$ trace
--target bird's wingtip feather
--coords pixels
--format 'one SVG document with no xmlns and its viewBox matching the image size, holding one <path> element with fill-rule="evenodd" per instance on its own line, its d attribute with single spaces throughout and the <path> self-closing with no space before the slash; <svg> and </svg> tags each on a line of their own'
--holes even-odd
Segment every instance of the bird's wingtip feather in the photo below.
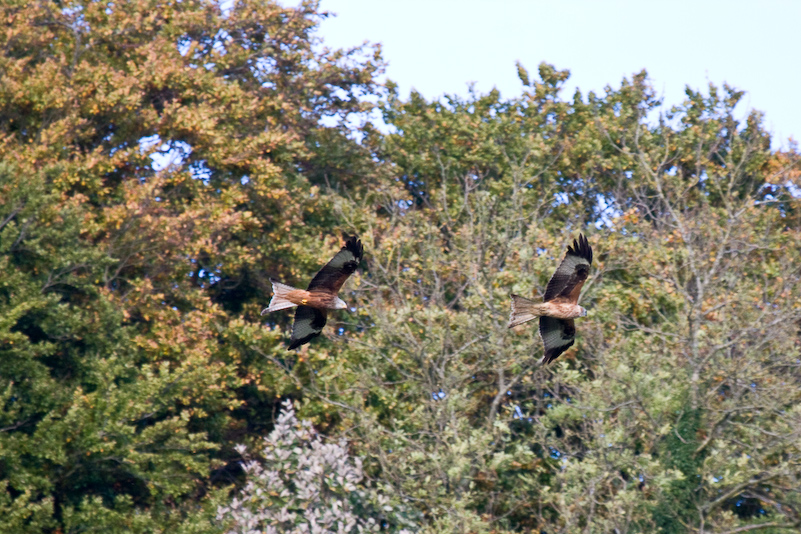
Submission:
<svg viewBox="0 0 801 534">
<path fill-rule="evenodd" d="M 357 235 L 350 236 L 346 233 L 343 232 L 342 236 L 345 243 L 345 248 L 351 252 L 357 258 L 361 258 L 363 254 L 363 245 L 361 241 Z"/>
<path fill-rule="evenodd" d="M 592 249 L 586 237 L 581 232 L 576 240 L 574 237 L 573 245 L 568 245 L 568 253 L 582 258 L 586 260 L 591 264 L 593 256 Z"/>
</svg>

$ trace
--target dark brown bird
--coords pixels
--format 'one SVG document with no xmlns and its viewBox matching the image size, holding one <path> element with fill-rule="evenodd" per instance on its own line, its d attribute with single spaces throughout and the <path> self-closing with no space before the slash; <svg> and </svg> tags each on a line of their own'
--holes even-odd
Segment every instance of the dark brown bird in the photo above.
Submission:
<svg viewBox="0 0 801 534">
<path fill-rule="evenodd" d="M 347 309 L 348 305 L 337 296 L 340 289 L 349 276 L 357 269 L 363 254 L 362 242 L 355 236 L 350 237 L 343 233 L 345 244 L 337 254 L 315 275 L 306 290 L 298 289 L 271 279 L 274 294 L 269 305 L 261 314 L 289 308 L 297 306 L 289 350 L 298 348 L 320 334 L 327 321 L 327 309 Z"/>
<path fill-rule="evenodd" d="M 575 336 L 575 327 L 574 318 L 587 316 L 587 310 L 577 304 L 581 289 L 586 281 L 592 261 L 592 250 L 585 236 L 580 234 L 578 240 L 574 240 L 573 245 L 568 247 L 565 257 L 548 283 L 542 304 L 512 293 L 512 302 L 509 328 L 519 325 L 539 317 L 539 331 L 544 344 L 544 355 L 540 364 L 550 363 L 574 344 Z"/>
</svg>

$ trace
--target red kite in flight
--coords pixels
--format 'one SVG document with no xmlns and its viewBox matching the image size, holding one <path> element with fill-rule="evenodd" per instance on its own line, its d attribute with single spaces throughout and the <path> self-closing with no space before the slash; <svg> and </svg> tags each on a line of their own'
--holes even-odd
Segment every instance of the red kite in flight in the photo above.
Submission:
<svg viewBox="0 0 801 534">
<path fill-rule="evenodd" d="M 587 316 L 587 310 L 577 304 L 581 289 L 587 278 L 592 261 L 592 249 L 584 235 L 580 234 L 578 240 L 574 240 L 572 247 L 568 246 L 566 255 L 547 285 L 543 303 L 537 303 L 513 293 L 509 328 L 519 325 L 539 317 L 539 331 L 544 344 L 544 355 L 540 364 L 546 364 L 551 362 L 574 344 L 575 330 L 574 318 Z"/>
<path fill-rule="evenodd" d="M 327 309 L 347 309 L 347 304 L 336 295 L 346 280 L 358 267 L 363 254 L 362 242 L 355 236 L 349 237 L 344 233 L 345 245 L 314 277 L 306 290 L 298 289 L 279 282 L 271 278 L 274 294 L 268 307 L 260 313 L 262 314 L 297 306 L 290 343 L 288 350 L 296 349 L 320 334 L 327 321 Z"/>
</svg>

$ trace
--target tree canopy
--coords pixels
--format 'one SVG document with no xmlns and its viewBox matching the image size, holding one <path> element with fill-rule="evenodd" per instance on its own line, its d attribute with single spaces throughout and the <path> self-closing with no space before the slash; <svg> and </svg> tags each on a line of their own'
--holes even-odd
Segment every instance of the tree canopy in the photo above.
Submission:
<svg viewBox="0 0 801 534">
<path fill-rule="evenodd" d="M 801 238 L 799 153 L 773 150 L 760 113 L 742 109 L 743 92 L 730 86 L 688 89 L 683 104 L 669 107 L 659 100 L 644 70 L 599 93 L 563 95 L 569 72 L 543 62 L 534 75 L 518 64 L 522 94 L 474 93 L 429 101 L 415 93 L 404 99 L 391 82 L 379 83 L 384 66 L 378 45 L 331 51 L 314 33 L 325 14 L 313 0 L 288 8 L 268 0 L 92 2 L 11 2 L 0 5 L 4 27 L 0 69 L 0 532 L 224 532 L 230 527 L 218 514 L 247 482 L 237 444 L 258 455 L 286 400 L 328 440 L 346 439 L 361 476 L 382 488 L 392 505 L 425 532 L 794 532 L 801 526 Z M 550 367 L 537 366 L 542 351 L 536 328 L 506 329 L 510 293 L 541 295 L 566 246 L 581 231 L 588 236 L 596 258 L 580 302 L 590 313 L 580 320 L 576 344 Z M 341 245 L 341 232 L 360 235 L 366 259 L 340 295 L 353 309 L 331 314 L 325 334 L 295 353 L 285 350 L 292 313 L 258 314 L 270 299 L 270 276 L 298 285 L 309 279 Z M 375 127 L 366 118 L 379 111 L 386 127 Z"/>
</svg>

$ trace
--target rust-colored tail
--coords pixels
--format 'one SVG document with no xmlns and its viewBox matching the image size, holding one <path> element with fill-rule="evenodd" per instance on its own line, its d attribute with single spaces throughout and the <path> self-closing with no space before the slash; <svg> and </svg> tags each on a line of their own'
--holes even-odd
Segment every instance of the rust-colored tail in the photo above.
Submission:
<svg viewBox="0 0 801 534">
<path fill-rule="evenodd" d="M 287 299 L 287 294 L 296 289 L 271 278 L 270 280 L 273 287 L 273 296 L 267 308 L 262 311 L 261 315 L 267 313 L 297 306 L 298 305 L 291 302 Z"/>
<path fill-rule="evenodd" d="M 542 315 L 543 314 L 542 303 L 537 303 L 524 297 L 512 293 L 511 312 L 508 327 L 510 328 L 527 322 Z"/>
</svg>

